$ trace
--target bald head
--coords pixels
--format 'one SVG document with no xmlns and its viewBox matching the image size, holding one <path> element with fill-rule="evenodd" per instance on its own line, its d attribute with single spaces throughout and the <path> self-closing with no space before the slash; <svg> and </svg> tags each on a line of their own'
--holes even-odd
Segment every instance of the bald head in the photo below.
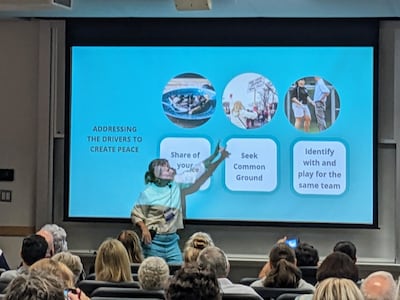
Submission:
<svg viewBox="0 0 400 300">
<path fill-rule="evenodd" d="M 54 252 L 54 242 L 53 235 L 49 231 L 42 229 L 36 233 L 36 234 L 41 236 L 44 237 L 48 245 L 48 251 L 47 249 L 46 257 L 50 257 L 53 256 Z"/>
<path fill-rule="evenodd" d="M 371 273 L 368 277 L 364 279 L 361 286 L 361 290 L 364 296 L 365 300 L 393 300 L 397 299 L 396 294 L 396 283 L 391 274 L 387 272 L 383 271 L 379 271 L 377 272 Z"/>
</svg>

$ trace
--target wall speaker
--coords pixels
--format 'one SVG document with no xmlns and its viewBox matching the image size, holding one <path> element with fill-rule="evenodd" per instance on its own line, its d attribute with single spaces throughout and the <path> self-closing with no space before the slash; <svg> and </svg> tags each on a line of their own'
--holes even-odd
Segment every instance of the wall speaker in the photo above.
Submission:
<svg viewBox="0 0 400 300">
<path fill-rule="evenodd" d="M 194 10 L 211 10 L 212 6 L 212 4 L 211 0 L 174 0 L 175 2 L 176 9 L 179 11 Z"/>
</svg>

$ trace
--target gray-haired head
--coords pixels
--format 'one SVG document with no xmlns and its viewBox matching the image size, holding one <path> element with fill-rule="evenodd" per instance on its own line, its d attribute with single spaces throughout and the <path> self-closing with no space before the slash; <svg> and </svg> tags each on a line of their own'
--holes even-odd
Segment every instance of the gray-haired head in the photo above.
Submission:
<svg viewBox="0 0 400 300">
<path fill-rule="evenodd" d="M 37 271 L 30 271 L 29 273 L 20 275 L 10 282 L 5 291 L 6 293 L 4 297 L 5 300 L 64 300 L 63 286 L 55 276 L 43 272 Z"/>
<path fill-rule="evenodd" d="M 54 252 L 57 253 L 65 251 L 68 251 L 67 240 L 67 236 L 66 232 L 63 228 L 56 224 L 45 224 L 41 229 L 49 232 L 52 234 L 54 242 Z"/>
<path fill-rule="evenodd" d="M 163 258 L 154 256 L 153 257 L 149 257 L 143 260 L 139 267 L 138 272 L 138 279 L 140 284 L 143 289 L 148 290 L 162 290 L 166 287 L 170 274 L 169 267 Z"/>
<path fill-rule="evenodd" d="M 226 278 L 229 273 L 230 267 L 228 259 L 224 251 L 216 246 L 208 246 L 201 251 L 198 255 L 197 262 L 200 268 L 205 269 L 209 269 L 215 272 L 217 278 Z"/>
</svg>

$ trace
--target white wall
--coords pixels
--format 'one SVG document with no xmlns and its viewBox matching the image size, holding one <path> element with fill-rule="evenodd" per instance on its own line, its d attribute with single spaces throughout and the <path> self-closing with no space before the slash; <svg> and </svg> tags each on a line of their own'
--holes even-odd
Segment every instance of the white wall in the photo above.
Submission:
<svg viewBox="0 0 400 300">
<path fill-rule="evenodd" d="M 0 189 L 9 189 L 13 191 L 13 201 L 9 203 L 0 202 L 0 229 L 5 226 L 33 226 L 38 227 L 47 222 L 57 222 L 67 230 L 70 249 L 96 249 L 104 237 L 115 236 L 122 229 L 131 227 L 130 223 L 114 223 L 102 224 L 62 222 L 64 170 L 64 138 L 53 128 L 54 116 L 63 117 L 52 113 L 57 108 L 52 100 L 59 104 L 63 103 L 64 87 L 63 82 L 64 34 L 62 21 L 0 21 L 0 168 L 15 168 L 15 180 L 11 182 L 0 182 Z M 379 229 L 339 229 L 305 228 L 254 227 L 238 226 L 233 227 L 188 225 L 181 233 L 183 241 L 193 232 L 200 230 L 210 232 L 217 244 L 233 256 L 240 257 L 248 257 L 256 260 L 264 257 L 270 247 L 278 237 L 288 233 L 298 235 L 301 239 L 317 246 L 322 256 L 328 255 L 337 239 L 349 239 L 355 242 L 358 247 L 360 260 L 367 262 L 376 261 L 384 263 L 398 262 L 399 254 L 399 203 L 400 173 L 398 145 L 400 138 L 400 124 L 399 91 L 395 84 L 400 80 L 400 21 L 384 21 L 381 28 L 379 100 L 378 106 L 379 112 L 378 181 Z M 0 248 L 3 248 L 14 266 L 19 262 L 18 255 L 21 237 L 8 237 L 0 236 Z M 58 108 L 58 114 L 64 110 Z"/>
</svg>

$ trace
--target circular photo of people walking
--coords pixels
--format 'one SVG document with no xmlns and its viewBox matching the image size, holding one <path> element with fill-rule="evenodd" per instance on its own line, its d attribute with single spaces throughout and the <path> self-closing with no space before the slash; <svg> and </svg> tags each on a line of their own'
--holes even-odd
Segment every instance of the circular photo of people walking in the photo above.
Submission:
<svg viewBox="0 0 400 300">
<path fill-rule="evenodd" d="M 329 81 L 319 76 L 310 76 L 297 79 L 288 90 L 285 96 L 285 113 L 290 123 L 298 130 L 311 133 L 318 133 L 323 131 L 332 126 L 339 116 L 340 108 L 340 100 L 336 89 Z"/>
<path fill-rule="evenodd" d="M 273 118 L 276 112 L 278 103 L 278 97 L 276 89 L 272 82 L 262 75 L 255 73 L 244 73 L 235 77 L 229 82 L 225 88 L 222 99 L 222 104 L 226 115 L 232 124 L 242 129 L 254 129 L 259 128 L 269 123 Z"/>
<path fill-rule="evenodd" d="M 197 127 L 205 123 L 210 119 L 214 112 L 216 107 L 216 94 L 214 89 L 209 80 L 198 74 L 192 73 L 185 73 L 174 77 L 167 84 L 164 89 L 162 97 L 162 104 L 165 115 L 176 125 L 185 128 L 192 128 Z"/>
</svg>

